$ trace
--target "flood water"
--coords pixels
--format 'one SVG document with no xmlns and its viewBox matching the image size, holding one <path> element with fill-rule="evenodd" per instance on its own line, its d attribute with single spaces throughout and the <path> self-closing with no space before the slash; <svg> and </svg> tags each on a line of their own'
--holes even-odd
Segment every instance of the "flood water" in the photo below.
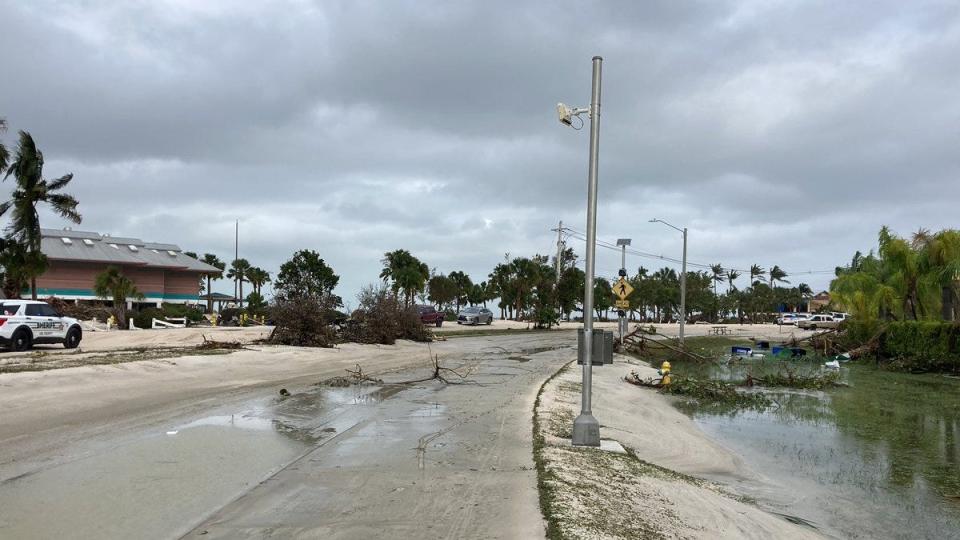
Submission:
<svg viewBox="0 0 960 540">
<path fill-rule="evenodd" d="M 267 478 L 323 441 L 355 425 L 369 406 L 377 404 L 400 390 L 392 387 L 320 388 L 286 397 L 262 397 L 218 409 L 205 416 L 177 420 L 116 440 L 99 441 L 55 463 L 37 463 L 29 471 L 6 478 L 0 475 L 0 538 L 141 538 L 184 535 L 211 508 L 215 509 Z"/>
<path fill-rule="evenodd" d="M 848 364 L 841 368 L 842 377 L 851 387 L 822 391 L 764 390 L 778 404 L 763 410 L 735 410 L 681 403 L 677 406 L 689 414 L 706 433 L 741 456 L 750 468 L 767 478 L 735 486 L 771 511 L 798 518 L 830 536 L 849 538 L 960 538 L 960 379 L 933 374 L 919 375 L 887 372 L 870 365 Z M 774 371 L 785 368 L 774 360 L 750 359 L 731 365 L 694 366 L 689 364 L 674 365 L 674 373 L 728 379 L 741 377 L 747 372 Z M 819 361 L 789 362 L 789 369 L 812 371 L 821 370 Z"/>
</svg>

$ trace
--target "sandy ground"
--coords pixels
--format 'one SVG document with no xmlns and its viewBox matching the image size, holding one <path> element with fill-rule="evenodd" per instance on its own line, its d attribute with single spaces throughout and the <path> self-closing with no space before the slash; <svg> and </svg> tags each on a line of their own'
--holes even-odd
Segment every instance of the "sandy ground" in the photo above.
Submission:
<svg viewBox="0 0 960 540">
<path fill-rule="evenodd" d="M 630 385 L 621 379 L 634 369 L 644 376 L 654 376 L 656 371 L 649 367 L 626 364 L 626 357 L 618 356 L 616 364 L 593 369 L 594 393 L 593 414 L 601 423 L 601 438 L 614 440 L 632 449 L 640 460 L 668 469 L 664 471 L 639 463 L 628 456 L 615 457 L 602 450 L 570 448 L 567 430 L 573 417 L 579 413 L 581 368 L 575 364 L 545 387 L 539 410 L 547 442 L 545 453 L 548 471 L 561 483 L 576 481 L 584 469 L 591 471 L 590 488 L 578 496 L 577 490 L 563 489 L 559 498 L 562 527 L 575 538 L 627 538 L 639 535 L 659 535 L 688 538 L 819 538 L 815 531 L 796 525 L 740 499 L 725 488 L 696 478 L 701 476 L 724 477 L 730 487 L 743 480 L 759 480 L 737 457 L 706 437 L 691 420 L 673 407 L 666 396 Z M 601 502 L 602 513 L 611 514 L 606 521 L 592 510 Z M 692 476 L 673 475 L 670 471 Z"/>
<path fill-rule="evenodd" d="M 117 330 L 109 331 L 85 332 L 80 347 L 83 351 L 91 352 L 148 347 L 185 347 L 201 344 L 205 338 L 220 341 L 239 341 L 245 343 L 268 337 L 272 328 L 267 326 L 255 326 L 253 327 L 194 327 L 182 329 L 169 329 L 122 331 Z M 58 346 L 42 346 L 37 349 L 45 349 L 58 350 Z"/>
<path fill-rule="evenodd" d="M 401 342 L 391 347 L 345 345 L 336 349 L 305 349 L 258 345 L 228 355 L 193 356 L 0 375 L 0 538 L 82 538 L 179 537 L 201 522 L 197 537 L 450 538 L 535 538 L 543 535 L 531 454 L 530 413 L 535 393 L 544 380 L 573 355 L 570 333 L 466 337 L 430 345 Z M 429 373 L 431 352 L 465 375 L 469 384 L 448 387 L 435 381 L 365 397 L 351 388 L 322 390 L 312 384 L 360 364 L 365 372 L 391 381 L 420 378 Z M 286 400 L 277 396 L 281 386 L 292 393 Z"/>
</svg>

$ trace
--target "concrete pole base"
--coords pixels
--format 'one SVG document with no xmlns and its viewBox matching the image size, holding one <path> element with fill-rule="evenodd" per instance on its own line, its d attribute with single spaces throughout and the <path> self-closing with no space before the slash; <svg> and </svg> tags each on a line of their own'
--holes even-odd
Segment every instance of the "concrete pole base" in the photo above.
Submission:
<svg viewBox="0 0 960 540">
<path fill-rule="evenodd" d="M 572 445 L 577 446 L 581 446 L 600 447 L 599 422 L 594 418 L 592 414 L 580 414 L 574 421 L 572 436 Z"/>
</svg>

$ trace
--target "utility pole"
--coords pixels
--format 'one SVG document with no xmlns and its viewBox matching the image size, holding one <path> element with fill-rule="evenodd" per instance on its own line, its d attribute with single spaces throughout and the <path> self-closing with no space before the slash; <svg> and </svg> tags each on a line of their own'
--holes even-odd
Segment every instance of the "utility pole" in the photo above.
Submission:
<svg viewBox="0 0 960 540">
<path fill-rule="evenodd" d="M 593 308 L 597 206 L 601 87 L 602 57 L 594 56 L 592 60 L 592 93 L 589 111 L 590 125 L 590 139 L 589 152 L 586 257 L 585 266 L 585 288 L 583 306 L 584 327 L 581 413 L 574 421 L 572 437 L 572 445 L 600 447 L 599 422 L 592 414 L 591 405 L 592 380 Z"/>
<path fill-rule="evenodd" d="M 556 272 L 558 287 L 562 270 L 562 266 L 561 259 L 563 247 L 563 242 L 562 238 L 563 226 L 562 219 L 558 225 L 557 231 L 558 235 L 557 240 Z"/>
<path fill-rule="evenodd" d="M 239 225 L 239 221 L 237 218 L 235 226 L 235 256 L 234 263 L 239 259 L 238 252 Z M 238 286 L 238 279 L 235 275 L 235 288 L 234 297 L 237 298 L 239 293 Z"/>
<path fill-rule="evenodd" d="M 683 247 L 682 266 L 680 278 L 680 307 L 679 330 L 679 342 L 682 348 L 684 344 L 684 336 L 686 312 L 685 308 L 686 304 L 687 246 L 687 228 L 679 228 L 663 220 L 653 218 L 648 222 L 659 222 L 682 233 L 683 243 Z"/>
<path fill-rule="evenodd" d="M 681 311 L 679 325 L 679 343 L 682 348 L 684 345 L 684 335 L 686 312 L 686 290 L 687 268 L 687 229 L 685 226 L 682 231 L 683 237 L 683 253 L 682 260 L 681 285 Z"/>
</svg>

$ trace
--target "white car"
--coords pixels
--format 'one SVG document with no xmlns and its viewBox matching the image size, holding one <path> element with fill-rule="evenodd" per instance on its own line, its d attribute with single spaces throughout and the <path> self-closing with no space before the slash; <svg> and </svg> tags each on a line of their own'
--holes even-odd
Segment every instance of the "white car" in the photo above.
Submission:
<svg viewBox="0 0 960 540">
<path fill-rule="evenodd" d="M 785 313 L 777 318 L 777 324 L 786 325 L 793 325 L 797 324 L 801 321 L 805 320 L 809 317 L 805 314 L 799 313 Z"/>
<path fill-rule="evenodd" d="M 812 330 L 828 328 L 837 328 L 839 325 L 839 321 L 837 321 L 830 315 L 818 314 L 797 322 L 797 326 L 802 329 L 808 329 Z"/>
<path fill-rule="evenodd" d="M 55 309 L 45 302 L 25 300 L 0 300 L 0 346 L 5 346 L 14 351 L 27 351 L 35 344 L 54 344 L 61 343 L 67 348 L 76 348 L 82 339 L 82 330 L 77 319 L 61 316 Z"/>
</svg>

